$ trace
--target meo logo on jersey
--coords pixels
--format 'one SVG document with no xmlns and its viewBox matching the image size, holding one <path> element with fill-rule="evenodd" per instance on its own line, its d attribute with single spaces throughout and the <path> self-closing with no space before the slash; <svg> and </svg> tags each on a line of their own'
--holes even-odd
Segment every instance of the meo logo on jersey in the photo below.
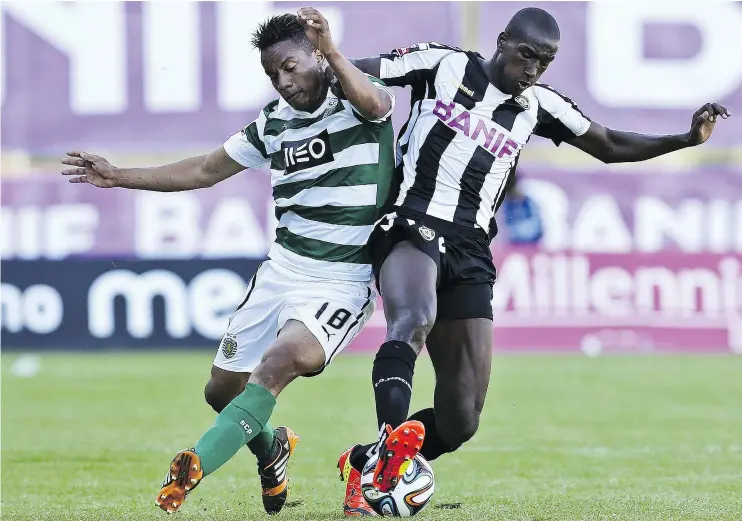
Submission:
<svg viewBox="0 0 742 521">
<path fill-rule="evenodd" d="M 331 149 L 329 137 L 329 133 L 325 130 L 316 136 L 293 142 L 285 141 L 281 144 L 284 152 L 285 170 L 285 174 L 291 174 L 303 170 L 334 161 L 334 156 Z"/>
</svg>

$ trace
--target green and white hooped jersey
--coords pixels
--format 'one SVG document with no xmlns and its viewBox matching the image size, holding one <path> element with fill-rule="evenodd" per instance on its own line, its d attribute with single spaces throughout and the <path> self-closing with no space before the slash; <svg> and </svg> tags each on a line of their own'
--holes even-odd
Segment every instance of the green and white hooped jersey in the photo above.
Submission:
<svg viewBox="0 0 742 521">
<path fill-rule="evenodd" d="M 390 117 L 394 106 L 394 93 L 379 80 L 369 77 L 378 88 L 388 92 L 392 100 L 392 109 L 382 118 L 375 121 L 366 120 L 356 112 L 349 102 L 329 92 L 323 104 L 313 113 L 297 111 L 281 98 L 269 103 L 254 121 L 224 143 L 225 150 L 235 161 L 248 168 L 258 168 L 270 162 L 270 173 L 278 223 L 275 242 L 268 253 L 269 258 L 293 270 L 319 278 L 352 281 L 371 281 L 372 273 L 367 242 L 389 190 L 394 168 L 394 136 Z"/>
</svg>

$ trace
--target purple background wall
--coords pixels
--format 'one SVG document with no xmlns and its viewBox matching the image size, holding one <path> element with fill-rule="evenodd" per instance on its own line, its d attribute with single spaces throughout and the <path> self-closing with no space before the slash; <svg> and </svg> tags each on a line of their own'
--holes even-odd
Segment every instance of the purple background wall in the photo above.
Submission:
<svg viewBox="0 0 742 521">
<path fill-rule="evenodd" d="M 249 34 L 256 23 L 274 12 L 293 12 L 300 4 L 259 2 L 248 4 L 205 3 L 111 3 L 100 7 L 61 2 L 48 4 L 3 4 L 5 88 L 3 101 L 2 138 L 3 148 L 55 152 L 77 147 L 144 150 L 183 149 L 214 146 L 248 122 L 272 95 L 256 54 L 250 51 Z M 738 3 L 698 4 L 659 13 L 652 6 L 571 2 L 535 4 L 551 11 L 561 25 L 562 43 L 558 57 L 543 78 L 574 99 L 589 116 L 618 128 L 639 128 L 649 132 L 685 132 L 693 111 L 707 101 L 720 101 L 742 109 L 742 59 L 732 50 L 742 48 L 741 31 L 723 29 L 742 25 L 742 6 Z M 420 41 L 437 41 L 459 45 L 472 42 L 485 57 L 494 51 L 497 35 L 522 2 L 492 2 L 479 4 L 475 29 L 462 25 L 463 4 L 442 2 L 353 2 L 316 4 L 333 16 L 342 51 L 353 58 L 381 52 Z M 714 138 L 714 146 L 739 144 L 742 118 L 727 121 Z M 152 99 L 179 95 L 194 89 L 194 102 L 170 111 Z M 91 23 L 103 32 L 92 47 L 78 28 Z M 220 92 L 228 89 L 246 92 L 238 110 Z M 194 70 L 193 82 L 179 81 L 178 70 Z M 229 31 L 223 18 L 236 18 L 240 31 Z M 97 108 L 89 106 L 97 96 L 96 85 L 106 91 Z M 407 114 L 402 101 L 394 119 L 399 124 Z M 76 96 L 92 92 L 87 101 L 73 102 Z M 239 72 L 233 78 L 224 72 L 231 68 Z M 160 61 L 144 57 L 162 54 Z M 598 85 L 603 81 L 611 85 L 608 90 Z M 79 63 L 79 82 L 73 77 Z M 616 31 L 621 38 L 610 39 Z"/>
<path fill-rule="evenodd" d="M 734 50 L 742 48 L 742 7 L 739 3 L 680 4 L 670 11 L 643 4 L 561 2 L 537 4 L 553 13 L 562 27 L 561 53 L 542 79 L 575 100 L 587 115 L 607 125 L 656 133 L 685 132 L 695 109 L 708 100 L 719 100 L 737 116 L 720 124 L 706 149 L 716 149 L 724 164 L 657 172 L 642 165 L 616 172 L 605 168 L 547 168 L 524 164 L 525 190 L 541 204 L 547 232 L 539 249 L 512 249 L 498 239 L 493 247 L 500 271 L 495 300 L 498 349 L 666 350 L 671 349 L 742 350 L 742 165 L 734 158 L 742 142 L 742 60 Z M 198 3 L 23 4 L 2 5 L 2 150 L 44 157 L 75 148 L 121 154 L 201 152 L 216 146 L 249 121 L 273 95 L 247 37 L 256 23 L 274 12 L 293 12 L 300 4 L 259 2 L 252 4 Z M 84 262 L 104 274 L 107 261 L 124 263 L 135 271 L 170 269 L 188 289 L 196 269 L 235 271 L 243 280 L 274 238 L 269 181 L 262 172 L 247 172 L 208 190 L 179 194 L 153 194 L 70 185 L 49 173 L 2 180 L 3 323 L 3 343 L 21 347 L 73 342 L 97 346 L 100 338 L 65 336 L 64 331 L 93 327 L 85 298 L 67 302 L 71 286 L 56 287 L 55 278 L 71 276 L 85 293 L 94 281 Z M 470 24 L 463 24 L 463 3 L 325 3 L 317 4 L 329 17 L 342 50 L 349 56 L 363 56 L 425 40 L 473 46 L 486 56 L 493 51 L 498 32 L 522 3 L 478 3 Z M 126 308 L 114 306 L 121 335 L 109 341 L 192 346 L 212 341 L 225 317 L 215 312 L 208 327 L 192 338 L 174 337 L 163 327 L 144 339 L 125 336 Z M 373 347 L 384 330 L 381 310 L 355 345 Z M 400 90 L 394 119 L 397 129 L 406 118 L 408 94 Z M 54 289 L 64 313 L 39 298 Z M 237 278 L 213 276 L 215 292 L 229 294 L 219 283 Z M 60 319 L 80 327 L 53 327 Z M 544 140 L 533 140 L 532 147 L 551 147 Z M 244 273 L 234 263 L 247 258 Z"/>
</svg>

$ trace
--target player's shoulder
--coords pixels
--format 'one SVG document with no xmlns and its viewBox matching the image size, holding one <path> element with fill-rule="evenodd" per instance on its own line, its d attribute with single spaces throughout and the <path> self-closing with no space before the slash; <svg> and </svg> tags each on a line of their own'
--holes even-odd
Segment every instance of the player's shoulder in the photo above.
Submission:
<svg viewBox="0 0 742 521">
<path fill-rule="evenodd" d="M 341 101 L 346 102 L 347 98 L 339 81 L 335 78 L 331 83 L 330 88 L 330 92 Z M 389 89 L 384 81 L 370 74 L 364 73 L 370 82 L 379 87 L 385 87 L 389 94 L 393 96 L 393 92 Z M 350 106 L 346 104 L 348 107 Z"/>
<path fill-rule="evenodd" d="M 258 127 L 263 128 L 271 118 L 274 118 L 277 114 L 280 99 L 275 99 L 266 104 L 258 113 L 254 120 L 244 126 L 242 132 L 246 133 L 248 129 Z"/>
<path fill-rule="evenodd" d="M 571 105 L 577 105 L 574 101 L 562 93 L 552 86 L 548 84 L 540 82 L 536 82 L 532 87 L 532 91 L 538 103 L 543 106 L 548 106 L 557 103 L 563 103 L 565 102 Z"/>
<path fill-rule="evenodd" d="M 416 43 L 407 47 L 403 47 L 394 49 L 391 54 L 396 58 L 400 58 L 406 55 L 414 53 L 429 53 L 437 51 L 460 52 L 465 52 L 461 48 L 449 45 L 431 41 L 432 42 Z"/>
<path fill-rule="evenodd" d="M 257 117 L 251 125 L 255 125 L 260 139 L 263 140 L 277 136 L 286 129 L 287 119 L 285 114 L 281 117 L 281 99 L 277 98 L 266 104 L 258 113 Z"/>
<path fill-rule="evenodd" d="M 386 87 L 386 83 L 382 80 L 381 79 L 369 74 L 365 74 L 371 83 L 381 86 Z"/>
<path fill-rule="evenodd" d="M 280 103 L 280 99 L 274 99 L 264 106 L 262 110 L 262 116 L 268 119 L 277 115 L 279 103 Z"/>
</svg>

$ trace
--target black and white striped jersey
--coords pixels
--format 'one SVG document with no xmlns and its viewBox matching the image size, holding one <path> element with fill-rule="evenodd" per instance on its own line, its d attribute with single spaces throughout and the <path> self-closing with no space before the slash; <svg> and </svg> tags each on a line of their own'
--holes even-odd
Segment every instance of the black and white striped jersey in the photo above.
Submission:
<svg viewBox="0 0 742 521">
<path fill-rule="evenodd" d="M 509 176 L 513 175 L 522 148 L 533 134 L 551 139 L 557 144 L 586 132 L 591 124 L 573 102 L 547 85 L 537 84 L 515 97 L 502 92 L 490 83 L 477 53 L 435 43 L 421 44 L 399 49 L 381 56 L 380 75 L 388 86 L 412 86 L 411 112 L 400 133 L 397 146 L 397 162 L 402 171 L 401 187 L 395 206 L 471 228 L 480 228 L 488 233 L 492 218 L 503 197 Z"/>
</svg>

